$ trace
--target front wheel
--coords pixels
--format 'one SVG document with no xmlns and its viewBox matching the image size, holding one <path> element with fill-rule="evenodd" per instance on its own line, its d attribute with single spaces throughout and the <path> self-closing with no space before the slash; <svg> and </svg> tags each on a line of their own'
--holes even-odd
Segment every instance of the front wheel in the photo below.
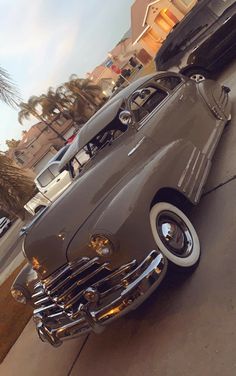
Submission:
<svg viewBox="0 0 236 376">
<path fill-rule="evenodd" d="M 155 241 L 159 249 L 166 257 L 170 262 L 179 267 L 187 269 L 197 266 L 200 258 L 200 244 L 198 236 L 191 222 L 181 210 L 172 204 L 165 202 L 159 202 L 153 206 L 150 212 L 150 221 L 152 233 Z"/>
</svg>

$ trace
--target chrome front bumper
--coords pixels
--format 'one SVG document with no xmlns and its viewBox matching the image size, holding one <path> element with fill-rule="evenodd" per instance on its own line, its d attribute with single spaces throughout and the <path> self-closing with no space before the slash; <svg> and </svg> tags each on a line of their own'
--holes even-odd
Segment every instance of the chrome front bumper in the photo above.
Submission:
<svg viewBox="0 0 236 376">
<path fill-rule="evenodd" d="M 108 295 L 107 303 L 101 307 L 99 304 L 99 293 L 96 294 L 96 290 L 88 288 L 86 292 L 92 292 L 91 300 L 84 304 L 80 304 L 76 312 L 70 313 L 63 311 L 57 314 L 61 317 L 56 323 L 53 319 L 50 323 L 50 317 L 56 316 L 56 314 L 47 316 L 46 319 L 42 308 L 34 310 L 34 319 L 39 336 L 42 341 L 47 342 L 54 346 L 59 346 L 64 340 L 93 331 L 97 333 L 101 332 L 105 326 L 115 319 L 120 317 L 139 306 L 155 289 L 159 285 L 166 273 L 167 267 L 167 260 L 158 251 L 152 251 L 145 260 L 131 271 L 121 278 L 118 288 L 114 299 L 114 288 L 113 295 Z M 52 305 L 47 307 L 49 310 Z"/>
</svg>

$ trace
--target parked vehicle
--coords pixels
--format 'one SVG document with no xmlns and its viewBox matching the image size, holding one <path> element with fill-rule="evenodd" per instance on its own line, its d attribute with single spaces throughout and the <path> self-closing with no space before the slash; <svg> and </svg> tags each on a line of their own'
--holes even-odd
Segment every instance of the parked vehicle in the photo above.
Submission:
<svg viewBox="0 0 236 376">
<path fill-rule="evenodd" d="M 198 2 L 185 18 L 175 26 L 171 33 L 167 37 L 155 58 L 156 67 L 157 71 L 168 70 L 179 72 L 188 76 L 197 81 L 202 80 L 216 71 L 226 63 L 236 57 L 236 4 L 235 0 L 203 0 Z"/>
<path fill-rule="evenodd" d="M 60 169 L 74 164 L 74 156 L 80 161 L 80 156 L 87 155 L 87 162 L 82 162 L 73 183 L 61 197 L 36 218 L 34 222 L 25 232 L 23 251 L 28 262 L 35 271 L 35 277 L 29 281 L 29 269 L 21 272 L 12 288 L 12 294 L 19 301 L 27 300 L 35 305 L 33 315 L 40 338 L 56 347 L 66 339 L 91 331 L 100 332 L 107 324 L 137 307 L 155 290 L 164 277 L 169 264 L 186 271 L 197 266 L 200 255 L 200 243 L 194 226 L 184 211 L 186 203 L 197 204 L 210 169 L 212 157 L 223 130 L 231 115 L 231 106 L 228 88 L 208 79 L 198 83 L 180 74 L 167 72 L 144 77 L 131 84 L 103 106 L 81 129 L 80 137 L 74 141 L 60 162 Z"/>
<path fill-rule="evenodd" d="M 48 163 L 45 167 L 37 176 L 34 181 L 37 188 L 39 192 L 25 204 L 24 209 L 32 215 L 34 215 L 57 199 L 64 190 L 71 184 L 73 179 L 71 177 L 69 171 L 65 169 L 61 174 L 58 167 L 60 162 L 70 145 L 68 144 L 61 148 L 55 155 Z"/>
<path fill-rule="evenodd" d="M 0 236 L 1 238 L 10 227 L 11 225 L 11 220 L 5 217 L 1 217 L 3 218 L 0 218 Z"/>
</svg>

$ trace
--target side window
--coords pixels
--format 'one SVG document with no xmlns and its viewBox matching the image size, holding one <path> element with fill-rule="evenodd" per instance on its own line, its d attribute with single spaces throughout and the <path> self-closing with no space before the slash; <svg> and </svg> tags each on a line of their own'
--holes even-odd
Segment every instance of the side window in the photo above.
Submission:
<svg viewBox="0 0 236 376">
<path fill-rule="evenodd" d="M 168 90 L 174 90 L 182 81 L 180 77 L 176 76 L 164 76 L 166 77 L 158 78 L 154 81 L 159 84 Z"/>
<path fill-rule="evenodd" d="M 51 173 L 49 169 L 46 169 L 37 179 L 38 182 L 41 187 L 45 187 L 54 179 L 54 175 Z"/>
<path fill-rule="evenodd" d="M 58 164 L 54 163 L 56 164 L 51 164 L 49 167 L 50 172 L 51 172 L 54 177 L 57 177 L 59 174 L 60 173 L 58 168 Z"/>
<path fill-rule="evenodd" d="M 132 95 L 130 104 L 130 108 L 134 115 L 136 123 L 141 121 L 147 116 L 164 100 L 167 95 L 167 94 L 164 90 L 149 86 L 151 87 L 144 88 L 138 91 Z"/>
<path fill-rule="evenodd" d="M 211 0 L 208 5 L 208 6 L 213 13 L 217 16 L 220 17 L 227 8 L 231 6 L 234 2 L 235 1 L 229 0 Z"/>
</svg>

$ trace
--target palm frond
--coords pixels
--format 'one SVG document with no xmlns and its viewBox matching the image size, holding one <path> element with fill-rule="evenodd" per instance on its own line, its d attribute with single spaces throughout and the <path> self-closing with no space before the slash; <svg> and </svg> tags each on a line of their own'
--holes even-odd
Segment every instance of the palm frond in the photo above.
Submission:
<svg viewBox="0 0 236 376">
<path fill-rule="evenodd" d="M 8 73 L 2 68 L 0 68 L 0 100 L 14 108 L 16 108 L 18 105 L 20 101 L 20 95 L 16 86 L 12 81 Z"/>
</svg>

